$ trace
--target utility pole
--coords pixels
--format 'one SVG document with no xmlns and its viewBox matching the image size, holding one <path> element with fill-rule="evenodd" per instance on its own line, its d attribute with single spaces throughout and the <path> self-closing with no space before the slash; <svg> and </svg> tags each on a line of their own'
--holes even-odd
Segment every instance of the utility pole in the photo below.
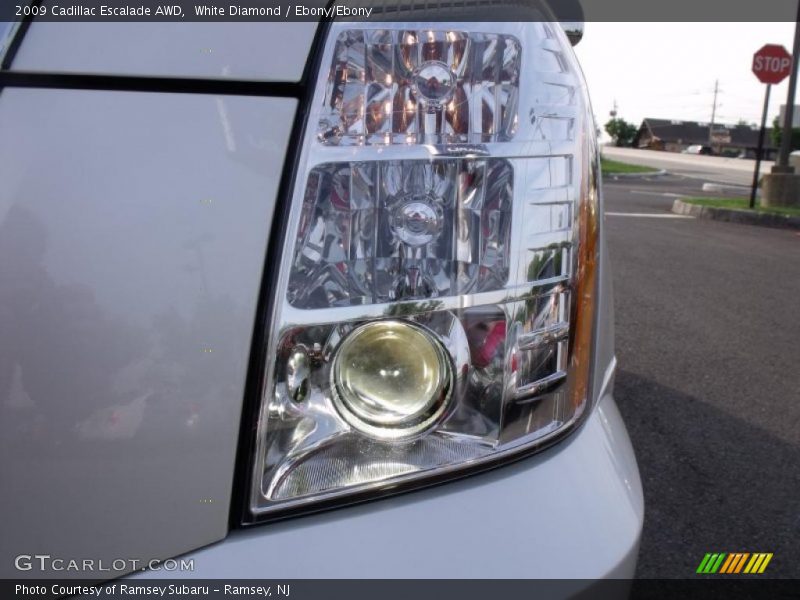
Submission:
<svg viewBox="0 0 800 600">
<path fill-rule="evenodd" d="M 797 83 L 798 71 L 798 60 L 800 57 L 800 32 L 796 20 L 792 59 L 793 63 L 790 75 L 781 141 L 778 159 L 772 170 L 773 173 L 794 173 L 794 169 L 788 165 L 788 161 L 791 150 L 791 144 L 794 106 Z M 798 8 L 797 19 L 800 20 L 800 1 L 798 1 Z"/>
<path fill-rule="evenodd" d="M 718 78 L 715 82 L 712 110 L 711 119 L 709 130 L 709 145 L 713 145 L 713 134 L 715 122 L 716 110 L 717 106 L 718 88 L 719 80 L 718 82 Z"/>
<path fill-rule="evenodd" d="M 791 150 L 792 125 L 798 73 L 798 62 L 800 62 L 800 29 L 797 19 L 800 19 L 800 0 L 798 0 L 797 17 L 795 23 L 795 30 L 789 86 L 779 155 L 776 163 L 769 174 L 765 175 L 762 181 L 762 206 L 800 206 L 800 175 L 795 174 L 795 169 L 788 164 L 789 155 Z"/>
<path fill-rule="evenodd" d="M 614 102 L 612 110 L 610 112 L 610 116 L 615 119 L 618 113 L 618 108 L 616 99 L 614 99 Z"/>
</svg>

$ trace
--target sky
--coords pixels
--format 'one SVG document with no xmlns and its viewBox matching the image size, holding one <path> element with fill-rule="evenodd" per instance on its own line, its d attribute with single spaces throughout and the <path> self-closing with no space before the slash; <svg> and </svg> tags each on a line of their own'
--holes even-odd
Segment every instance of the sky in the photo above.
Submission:
<svg viewBox="0 0 800 600">
<path fill-rule="evenodd" d="M 758 81 L 751 68 L 753 54 L 766 43 L 781 44 L 791 53 L 795 23 L 585 23 L 584 38 L 575 48 L 586 78 L 596 119 L 601 128 L 611 118 L 609 114 L 616 99 L 618 116 L 637 125 L 646 117 L 710 122 L 711 118 L 715 80 L 719 81 L 716 123 L 735 124 L 742 118 L 749 123 L 760 124 L 766 86 Z M 768 127 L 786 100 L 788 79 L 772 87 L 768 120 Z"/>
</svg>

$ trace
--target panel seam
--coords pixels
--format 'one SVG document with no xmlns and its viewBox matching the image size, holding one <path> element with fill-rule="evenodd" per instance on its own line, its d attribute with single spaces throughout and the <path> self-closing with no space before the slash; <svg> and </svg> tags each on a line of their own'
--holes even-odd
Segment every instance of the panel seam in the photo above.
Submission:
<svg viewBox="0 0 800 600">
<path fill-rule="evenodd" d="M 86 90 L 175 93 L 253 96 L 301 98 L 304 94 L 304 85 L 299 82 L 254 80 L 246 79 L 119 75 L 66 72 L 62 73 L 49 72 L 0 70 L 0 90 L 9 87 Z"/>
</svg>

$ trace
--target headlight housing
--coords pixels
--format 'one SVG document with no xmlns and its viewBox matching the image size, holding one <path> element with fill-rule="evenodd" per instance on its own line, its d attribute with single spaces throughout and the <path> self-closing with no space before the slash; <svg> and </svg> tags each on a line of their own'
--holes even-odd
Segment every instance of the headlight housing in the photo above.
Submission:
<svg viewBox="0 0 800 600">
<path fill-rule="evenodd" d="M 582 79 L 566 36 L 556 23 L 441 23 L 333 24 L 329 32 L 301 152 L 274 304 L 249 506 L 252 521 L 381 494 L 486 467 L 540 448 L 573 428 L 589 405 L 597 241 L 596 153 L 593 124 Z"/>
</svg>

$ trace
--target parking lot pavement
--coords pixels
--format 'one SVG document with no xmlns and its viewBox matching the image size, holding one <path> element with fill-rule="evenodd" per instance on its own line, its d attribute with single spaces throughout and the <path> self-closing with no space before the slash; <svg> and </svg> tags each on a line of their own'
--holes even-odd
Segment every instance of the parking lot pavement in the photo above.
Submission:
<svg viewBox="0 0 800 600">
<path fill-rule="evenodd" d="M 642 577 L 691 577 L 706 552 L 774 552 L 768 576 L 800 577 L 800 363 L 800 233 L 690 218 L 666 218 L 676 194 L 696 194 L 703 182 L 670 176 L 645 180 L 607 181 L 604 186 L 607 235 L 614 279 L 619 370 L 615 394 L 631 435 L 641 470 L 646 502 L 646 516 L 638 573 Z"/>
</svg>

